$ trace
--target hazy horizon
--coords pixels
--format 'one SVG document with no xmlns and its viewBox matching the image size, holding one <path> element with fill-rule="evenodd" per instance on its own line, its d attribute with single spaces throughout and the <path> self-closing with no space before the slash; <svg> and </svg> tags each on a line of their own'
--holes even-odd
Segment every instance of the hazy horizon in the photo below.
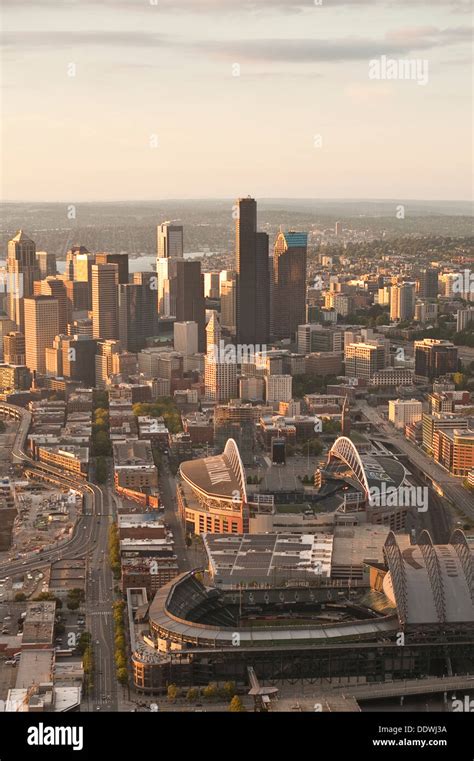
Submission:
<svg viewBox="0 0 474 761">
<path fill-rule="evenodd" d="M 470 3 L 463 0 L 400 0 L 333 0 L 317 5 L 311 0 L 155 0 L 23 0 L 3 0 L 3 130 L 2 199 L 7 202 L 126 202 L 167 199 L 236 198 L 240 188 L 258 198 L 283 198 L 471 200 L 472 83 Z M 426 63 L 427 79 L 370 79 L 369 62 L 383 58 Z"/>
</svg>

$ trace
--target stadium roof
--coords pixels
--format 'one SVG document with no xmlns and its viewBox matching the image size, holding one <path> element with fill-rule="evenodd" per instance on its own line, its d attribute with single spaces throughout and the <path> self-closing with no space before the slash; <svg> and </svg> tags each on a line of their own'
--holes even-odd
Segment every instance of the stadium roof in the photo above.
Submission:
<svg viewBox="0 0 474 761">
<path fill-rule="evenodd" d="M 411 545 L 408 538 L 398 537 L 391 532 L 385 545 L 385 553 L 390 573 L 384 578 L 384 592 L 396 605 L 401 623 L 409 625 L 432 624 L 474 624 L 474 565 L 473 552 L 462 531 L 457 530 L 453 533 L 450 544 L 434 545 L 428 532 L 423 530 L 418 545 Z"/>
<path fill-rule="evenodd" d="M 192 488 L 205 496 L 232 500 L 238 492 L 238 501 L 247 502 L 246 483 L 246 478 L 237 444 L 233 439 L 229 439 L 222 454 L 215 456 L 183 462 L 180 467 L 180 475 Z"/>
</svg>

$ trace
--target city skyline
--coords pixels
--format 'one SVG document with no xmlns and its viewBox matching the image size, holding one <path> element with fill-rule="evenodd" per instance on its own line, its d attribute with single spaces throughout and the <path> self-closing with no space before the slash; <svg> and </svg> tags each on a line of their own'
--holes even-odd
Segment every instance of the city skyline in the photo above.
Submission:
<svg viewBox="0 0 474 761">
<path fill-rule="evenodd" d="M 469 4 L 462 1 L 375 3 L 340 1 L 327 7 L 306 1 L 266 3 L 203 2 L 196 14 L 194 2 L 159 0 L 158 4 L 127 2 L 57 2 L 53 0 L 35 0 L 21 4 L 4 2 L 4 64 L 3 200 L 83 202 L 102 200 L 150 200 L 162 198 L 232 198 L 235 188 L 251 188 L 255 197 L 357 198 L 470 200 L 470 135 L 472 126 Z M 429 63 L 428 83 L 369 79 L 369 62 L 383 57 Z"/>
</svg>

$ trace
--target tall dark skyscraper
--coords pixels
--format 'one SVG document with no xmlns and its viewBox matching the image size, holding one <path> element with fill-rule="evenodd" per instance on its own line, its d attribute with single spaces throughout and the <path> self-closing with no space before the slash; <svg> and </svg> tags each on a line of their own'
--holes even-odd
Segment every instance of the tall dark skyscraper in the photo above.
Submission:
<svg viewBox="0 0 474 761">
<path fill-rule="evenodd" d="M 127 254 L 114 254 L 103 252 L 95 253 L 95 264 L 116 264 L 118 267 L 118 282 L 121 284 L 125 284 L 129 282 L 129 262 Z"/>
<path fill-rule="evenodd" d="M 264 233 L 257 233 L 257 205 L 255 200 L 249 197 L 237 200 L 238 210 L 238 216 L 236 220 L 236 269 L 237 273 L 236 282 L 237 287 L 236 304 L 237 342 L 241 344 L 266 344 L 269 339 L 269 285 L 268 236 Z"/>
<path fill-rule="evenodd" d="M 273 260 L 274 272 L 272 295 L 273 305 L 273 338 L 278 339 L 291 338 L 296 334 L 298 325 L 305 323 L 306 307 L 306 280 L 307 258 L 307 234 L 300 232 L 280 232 L 275 243 Z"/>
<path fill-rule="evenodd" d="M 437 298 L 438 292 L 438 270 L 434 268 L 428 267 L 420 270 L 417 280 L 417 290 L 419 298 Z"/>
<path fill-rule="evenodd" d="M 198 352 L 205 352 L 206 348 L 205 318 L 204 278 L 201 272 L 201 267 L 200 262 L 181 260 L 177 260 L 176 265 L 177 270 L 176 281 L 176 320 L 180 322 L 193 321 L 197 323 L 198 327 Z"/>
<path fill-rule="evenodd" d="M 146 338 L 155 334 L 156 322 L 156 290 L 151 290 L 146 278 L 147 273 L 134 273 L 143 276 L 142 282 L 136 282 L 118 285 L 118 314 L 119 336 L 122 349 L 132 352 L 137 352 L 146 346 Z"/>
</svg>

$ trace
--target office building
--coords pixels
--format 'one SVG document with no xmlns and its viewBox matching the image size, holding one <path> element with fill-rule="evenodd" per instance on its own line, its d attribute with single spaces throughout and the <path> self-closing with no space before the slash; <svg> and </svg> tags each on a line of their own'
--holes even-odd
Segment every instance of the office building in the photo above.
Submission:
<svg viewBox="0 0 474 761">
<path fill-rule="evenodd" d="M 299 325 L 304 323 L 306 310 L 306 282 L 307 260 L 307 233 L 289 231 L 291 232 L 280 232 L 274 245 L 273 262 L 273 289 L 272 293 L 273 305 L 273 335 L 275 339 L 294 338 Z"/>
<path fill-rule="evenodd" d="M 56 336 L 59 331 L 59 309 L 58 300 L 50 296 L 36 296 L 24 299 L 24 315 L 25 323 L 28 327 L 25 337 L 25 354 L 26 364 L 30 370 L 42 374 L 46 374 L 46 360 L 45 351 L 47 347 L 52 347 Z"/>
<path fill-rule="evenodd" d="M 456 331 L 460 332 L 467 329 L 467 328 L 474 320 L 474 307 L 469 307 L 467 308 L 459 309 L 456 313 Z"/>
<path fill-rule="evenodd" d="M 56 257 L 55 254 L 44 251 L 36 251 L 36 257 L 38 268 L 39 279 L 44 279 L 50 276 L 55 276 L 57 273 Z"/>
<path fill-rule="evenodd" d="M 181 260 L 177 260 L 176 265 L 176 318 L 178 322 L 193 321 L 197 323 L 198 329 L 198 352 L 204 352 L 206 345 L 205 323 L 206 319 L 205 310 L 204 287 L 204 280 L 202 275 L 200 262 Z"/>
<path fill-rule="evenodd" d="M 424 339 L 419 341 L 414 341 L 415 359 L 415 377 L 432 379 L 448 374 L 458 372 L 458 348 L 452 343 L 448 341 L 439 339 Z"/>
<path fill-rule="evenodd" d="M 238 210 L 236 222 L 236 311 L 237 343 L 242 344 L 267 344 L 269 337 L 270 310 L 269 306 L 270 296 L 269 262 L 268 249 L 268 234 L 257 232 L 257 203 L 252 197 L 238 199 L 237 204 Z"/>
<path fill-rule="evenodd" d="M 171 222 L 165 222 L 157 226 L 157 258 L 183 258 L 183 226 L 174 224 Z"/>
<path fill-rule="evenodd" d="M 231 334 L 235 335 L 236 327 L 236 282 L 235 278 L 227 280 L 222 280 L 220 284 L 221 310 L 221 325 L 229 330 Z"/>
<path fill-rule="evenodd" d="M 25 365 L 25 337 L 23 333 L 17 332 L 11 332 L 4 336 L 3 341 L 3 360 L 5 364 L 18 365 Z"/>
<path fill-rule="evenodd" d="M 129 281 L 129 263 L 128 254 L 114 254 L 101 252 L 95 254 L 95 264 L 101 265 L 102 264 L 116 264 L 118 268 L 118 284 L 127 284 Z"/>
<path fill-rule="evenodd" d="M 438 270 L 431 267 L 427 267 L 420 270 L 417 280 L 417 293 L 420 298 L 431 298 L 436 299 L 438 294 Z"/>
<path fill-rule="evenodd" d="M 411 282 L 405 282 L 396 284 L 391 287 L 390 302 L 390 319 L 400 321 L 409 321 L 414 318 L 415 310 L 415 283 Z"/>
<path fill-rule="evenodd" d="M 34 282 L 34 295 L 50 296 L 54 298 L 58 301 L 59 327 L 59 333 L 66 334 L 70 316 L 69 307 L 69 302 L 66 288 L 64 280 L 58 277 L 48 277 L 47 279 Z"/>
<path fill-rule="evenodd" d="M 292 398 L 292 375 L 266 375 L 265 378 L 266 400 L 267 404 L 273 404 L 283 402 L 289 402 Z"/>
<path fill-rule="evenodd" d="M 198 353 L 198 324 L 194 321 L 188 321 L 184 322 L 174 322 L 174 347 L 175 351 L 180 352 L 184 357 Z"/>
<path fill-rule="evenodd" d="M 363 342 L 349 344 L 345 349 L 344 356 L 345 368 L 345 372 L 348 377 L 355 377 L 369 381 L 375 373 L 385 367 L 386 357 L 386 349 L 384 344 L 371 344 Z"/>
<path fill-rule="evenodd" d="M 33 285 L 39 274 L 39 268 L 36 256 L 36 244 L 21 230 L 8 242 L 7 253 L 7 290 L 8 294 L 7 305 L 7 315 L 15 324 L 20 332 L 24 333 L 24 299 L 33 296 Z"/>
<path fill-rule="evenodd" d="M 118 265 L 114 264 L 94 264 L 91 269 L 92 275 L 92 303 L 93 337 L 96 339 L 109 340 L 118 338 L 117 299 L 118 271 Z"/>
<path fill-rule="evenodd" d="M 205 359 L 205 395 L 208 400 L 219 402 L 226 402 L 233 398 L 237 398 L 238 393 L 237 376 L 237 365 L 235 361 L 228 361 L 229 358 L 222 357 L 220 349 L 221 345 L 221 328 L 218 321 L 217 312 L 213 310 L 208 324 L 206 328 L 207 340 L 207 351 Z"/>
<path fill-rule="evenodd" d="M 414 399 L 406 400 L 397 399 L 389 401 L 389 421 L 393 423 L 396 428 L 404 429 L 406 425 L 411 425 L 422 420 L 422 402 Z"/>
<path fill-rule="evenodd" d="M 204 273 L 204 297 L 211 299 L 218 299 L 220 296 L 220 272 L 211 272 L 209 273 Z"/>
</svg>

